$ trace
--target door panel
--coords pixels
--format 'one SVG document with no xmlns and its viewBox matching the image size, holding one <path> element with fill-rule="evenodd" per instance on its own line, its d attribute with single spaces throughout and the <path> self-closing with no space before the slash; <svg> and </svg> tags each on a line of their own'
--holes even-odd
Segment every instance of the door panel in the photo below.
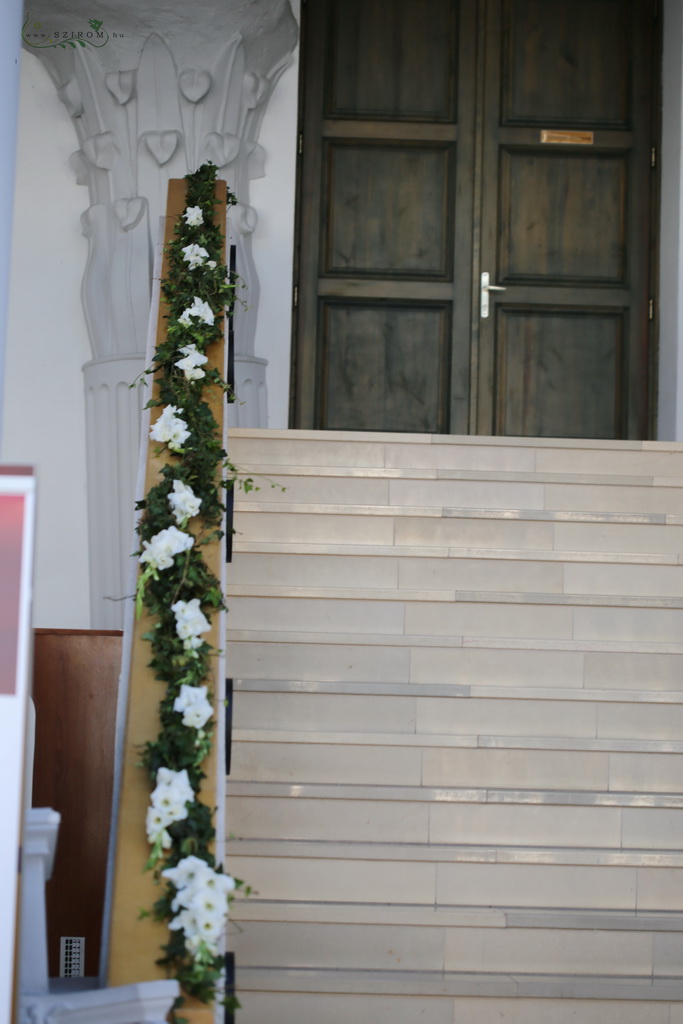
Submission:
<svg viewBox="0 0 683 1024">
<path fill-rule="evenodd" d="M 515 149 L 503 147 L 500 154 L 499 219 L 500 230 L 499 261 L 501 283 L 523 282 L 557 284 L 625 284 L 626 262 L 626 194 L 628 154 L 598 151 L 575 153 L 560 150 L 535 152 L 529 148 Z"/>
<path fill-rule="evenodd" d="M 323 273 L 335 275 L 356 275 L 360 272 L 373 275 L 443 278 L 451 275 L 453 198 L 451 192 L 453 146 L 423 144 L 369 143 L 360 144 L 337 140 L 327 143 L 326 178 L 327 212 L 322 259 Z"/>
<path fill-rule="evenodd" d="M 346 0 L 334 4 L 330 16 L 332 31 L 329 39 L 331 72 L 327 79 L 326 113 L 329 117 L 416 119 L 454 121 L 456 107 L 456 81 L 455 64 L 457 51 L 455 10 L 451 0 L 431 0 L 426 4 L 417 4 L 410 0 Z"/>
<path fill-rule="evenodd" d="M 503 31 L 507 41 L 503 54 L 503 76 L 502 125 L 535 124 L 569 127 L 628 127 L 630 111 L 629 78 L 632 4 L 623 0 L 511 0 L 505 5 Z"/>
<path fill-rule="evenodd" d="M 473 427 L 479 433 L 566 437 L 637 438 L 648 437 L 648 307 L 650 294 L 649 227 L 652 170 L 651 161 L 650 59 L 652 50 L 652 6 L 644 0 L 487 0 L 486 56 L 488 100 L 483 135 L 481 266 L 504 291 L 491 294 L 492 315 L 478 324 L 479 371 Z M 544 90 L 532 80 L 557 68 Z M 614 76 L 614 89 L 605 73 L 605 65 Z M 577 124 L 592 129 L 575 134 Z"/>
<path fill-rule="evenodd" d="M 620 426 L 623 364 L 622 354 L 625 312 L 621 310 L 595 312 L 557 309 L 499 307 L 497 314 L 498 396 L 496 434 L 538 437 L 562 437 L 568 421 L 576 423 L 576 438 L 614 437 Z M 581 417 L 575 420 L 576 408 L 581 409 Z"/>
<path fill-rule="evenodd" d="M 350 429 L 422 432 L 440 432 L 447 417 L 445 371 L 450 333 L 448 307 L 443 305 L 379 304 L 324 302 L 322 310 L 323 332 L 323 392 L 325 401 L 323 419 L 329 429 Z"/>
<path fill-rule="evenodd" d="M 655 39 L 654 0 L 343 0 L 308 0 L 306 7 L 306 70 L 300 198 L 297 335 L 293 365 L 292 425 L 298 427 L 578 437 L 648 437 L 651 364 L 648 313 L 652 289 L 650 269 Z M 489 294 L 490 316 L 481 318 L 479 280 L 483 270 L 500 290 Z"/>
<path fill-rule="evenodd" d="M 300 211 L 298 340 L 293 368 L 292 425 L 302 427 L 467 432 L 469 393 L 474 133 L 474 48 L 476 4 L 439 0 L 311 0 L 306 15 L 307 53 Z M 416 395 L 416 381 L 425 393 Z"/>
</svg>

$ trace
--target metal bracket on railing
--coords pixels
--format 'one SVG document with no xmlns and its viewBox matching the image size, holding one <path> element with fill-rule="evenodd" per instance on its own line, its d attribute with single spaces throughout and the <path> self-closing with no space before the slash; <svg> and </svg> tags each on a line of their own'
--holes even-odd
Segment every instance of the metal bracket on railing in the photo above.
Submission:
<svg viewBox="0 0 683 1024">
<path fill-rule="evenodd" d="M 233 680 L 230 678 L 226 678 L 225 683 L 225 764 L 225 776 L 230 775 L 231 765 L 232 722 L 233 720 Z"/>
</svg>

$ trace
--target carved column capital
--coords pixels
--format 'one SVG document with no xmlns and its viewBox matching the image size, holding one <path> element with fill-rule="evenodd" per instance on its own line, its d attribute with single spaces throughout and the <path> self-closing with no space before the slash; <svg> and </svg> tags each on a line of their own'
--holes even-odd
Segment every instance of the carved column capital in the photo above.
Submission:
<svg viewBox="0 0 683 1024">
<path fill-rule="evenodd" d="M 30 5 L 23 33 L 24 45 L 43 61 L 74 124 L 78 146 L 70 161 L 78 183 L 88 188 L 89 202 L 82 216 L 82 230 L 89 243 L 82 296 L 94 360 L 86 366 L 86 411 L 89 442 L 89 477 L 92 625 L 111 628 L 120 622 L 120 606 L 103 598 L 119 598 L 116 565 L 126 565 L 128 523 L 111 523 L 112 507 L 98 481 L 119 476 L 118 491 L 132 494 L 136 468 L 138 429 L 125 421 L 136 410 L 122 395 L 121 367 L 144 359 L 150 306 L 153 254 L 170 178 L 180 178 L 210 159 L 239 201 L 229 222 L 229 240 L 237 249 L 237 270 L 244 287 L 245 305 L 236 312 L 236 369 L 249 380 L 241 417 L 258 426 L 266 426 L 265 363 L 253 352 L 259 290 L 250 241 L 259 217 L 250 204 L 249 182 L 265 174 L 265 154 L 258 140 L 266 105 L 296 46 L 299 30 L 288 0 L 201 0 L 141 5 L 134 0 L 102 0 L 93 19 L 92 5 L 83 0 L 38 0 Z M 100 552 L 114 545 L 106 573 Z"/>
</svg>

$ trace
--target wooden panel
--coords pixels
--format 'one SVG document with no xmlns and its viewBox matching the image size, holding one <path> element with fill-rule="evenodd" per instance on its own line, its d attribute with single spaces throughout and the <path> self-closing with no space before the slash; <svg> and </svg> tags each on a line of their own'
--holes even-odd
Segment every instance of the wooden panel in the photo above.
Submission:
<svg viewBox="0 0 683 1024">
<path fill-rule="evenodd" d="M 107 983 L 113 986 L 166 977 L 166 970 L 156 962 L 160 955 L 160 947 L 168 941 L 168 927 L 150 917 L 139 919 L 140 908 L 150 909 L 160 892 L 151 873 L 143 870 L 150 853 L 144 825 L 151 790 L 148 776 L 140 766 L 139 751 L 148 740 L 154 740 L 160 731 L 159 704 L 163 686 L 150 666 L 150 645 L 143 635 L 154 627 L 155 619 L 145 611 L 134 623 L 122 764 L 117 833 L 115 837 L 115 864 L 111 903 L 110 944 Z M 186 205 L 186 182 L 181 179 L 169 179 L 165 221 L 162 281 L 167 273 L 167 247 L 174 235 L 174 228 Z M 205 775 L 199 795 L 201 801 L 213 809 L 217 806 L 219 771 L 215 741 L 212 750 L 201 766 Z M 144 489 L 145 494 L 160 481 L 162 468 L 172 457 L 170 453 L 155 454 L 155 445 L 148 445 Z M 214 1009 L 188 996 L 182 1014 L 190 1024 L 215 1024 Z M 225 412 L 225 401 L 222 391 L 217 386 L 208 392 L 206 399 L 221 436 Z M 220 579 L 222 565 L 220 542 L 206 542 L 202 555 L 211 572 Z M 225 363 L 224 342 L 223 338 L 207 348 L 207 370 L 215 368 L 223 375 Z M 217 180 L 215 215 L 218 224 L 226 224 L 226 181 Z M 220 663 L 216 657 L 213 675 L 207 682 L 214 695 L 214 718 L 219 723 Z M 218 651 L 222 645 L 220 616 L 215 614 L 206 640 Z M 166 305 L 162 295 L 157 324 L 156 345 L 166 338 Z M 158 397 L 158 384 L 153 384 L 153 398 Z M 224 243 L 222 257 L 226 258 Z"/>
<path fill-rule="evenodd" d="M 383 117 L 413 119 L 454 120 L 456 107 L 455 29 L 457 4 L 449 0 L 345 0 L 336 0 L 331 23 L 329 74 L 326 108 L 327 115 L 351 117 Z"/>
<path fill-rule="evenodd" d="M 447 306 L 373 305 L 325 303 L 323 310 L 323 428 L 342 429 L 435 432 L 443 430 L 446 416 L 446 359 L 449 319 Z"/>
<path fill-rule="evenodd" d="M 450 184 L 452 148 L 441 146 L 351 144 L 329 142 L 327 146 L 328 200 L 323 262 L 323 273 L 394 275 L 444 277 L 449 273 L 453 222 Z"/>
<path fill-rule="evenodd" d="M 501 227 L 500 252 L 500 278 L 550 284 L 557 282 L 622 284 L 626 277 L 626 218 L 627 162 L 625 154 L 580 153 L 557 150 L 546 152 L 506 149 L 501 151 L 501 177 L 499 223 Z"/>
<path fill-rule="evenodd" d="M 53 874 L 46 888 L 50 977 L 58 977 L 60 936 L 85 936 L 85 974 L 91 978 L 98 974 L 113 782 L 116 705 L 122 641 L 120 632 L 35 630 L 33 696 L 36 707 L 36 746 L 32 806 L 56 808 L 62 816 Z"/>
<path fill-rule="evenodd" d="M 618 438 L 624 435 L 622 420 L 624 311 L 597 312 L 511 309 L 503 306 L 498 309 L 497 342 L 496 433 L 515 436 L 609 438 Z"/>
<path fill-rule="evenodd" d="M 631 3 L 627 0 L 506 0 L 503 16 L 507 46 L 504 51 L 502 123 L 541 123 L 545 126 L 561 125 L 626 126 L 629 121 L 629 46 Z"/>
</svg>

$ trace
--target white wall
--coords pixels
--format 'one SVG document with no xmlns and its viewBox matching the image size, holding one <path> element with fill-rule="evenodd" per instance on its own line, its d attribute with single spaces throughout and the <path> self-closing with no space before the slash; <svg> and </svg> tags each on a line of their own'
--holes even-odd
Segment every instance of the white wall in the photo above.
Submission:
<svg viewBox="0 0 683 1024">
<path fill-rule="evenodd" d="M 269 102 L 264 118 L 260 139 L 266 153 L 266 177 L 250 182 L 250 203 L 258 211 L 259 222 L 253 237 L 253 253 L 261 286 L 255 343 L 255 355 L 267 358 L 268 425 L 273 428 L 287 428 L 289 415 L 289 389 L 290 369 L 295 188 L 296 182 L 299 52 L 297 47 L 293 62 L 284 73 Z M 299 20 L 299 0 L 290 0 L 295 15 Z"/>
<path fill-rule="evenodd" d="M 35 560 L 34 626 L 40 627 L 89 628 L 85 467 L 85 419 L 81 366 L 91 355 L 80 299 L 80 285 L 88 249 L 80 232 L 80 216 L 88 201 L 86 189 L 77 187 L 67 159 L 76 147 L 73 128 L 49 78 L 36 57 L 22 52 L 11 284 L 3 401 L 2 461 L 35 464 L 38 478 L 37 537 Z"/>
<path fill-rule="evenodd" d="M 659 392 L 657 437 L 662 440 L 683 440 L 683 359 L 680 352 L 680 341 L 683 336 L 683 207 L 681 201 L 683 185 L 682 134 L 683 100 L 683 6 L 680 0 L 663 0 L 663 62 L 662 75 L 663 93 L 661 163 L 661 215 L 659 321 Z"/>
<path fill-rule="evenodd" d="M 0 38 L 0 138 L 2 142 L 2 151 L 0 157 L 0 413 L 1 404 L 7 319 L 6 315 L 10 282 L 12 217 L 13 209 L 12 198 L 13 194 L 16 158 L 15 150 L 19 95 L 20 26 L 23 14 L 21 0 L 12 0 L 6 4 L 4 30 Z M 0 437 L 2 425 L 0 421 Z"/>
</svg>

